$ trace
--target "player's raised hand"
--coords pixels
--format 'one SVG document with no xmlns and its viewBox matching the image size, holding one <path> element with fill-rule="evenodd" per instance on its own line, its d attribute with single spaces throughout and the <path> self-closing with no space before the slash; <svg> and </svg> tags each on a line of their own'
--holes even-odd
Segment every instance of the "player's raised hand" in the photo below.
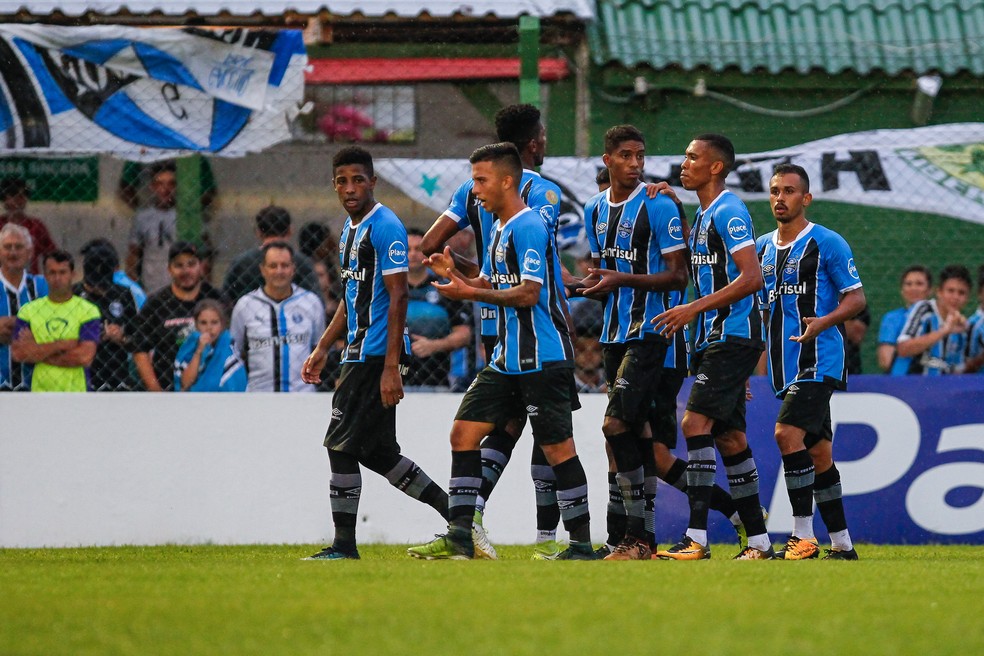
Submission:
<svg viewBox="0 0 984 656">
<path fill-rule="evenodd" d="M 790 336 L 789 340 L 799 343 L 805 343 L 814 340 L 822 331 L 817 317 L 803 317 L 803 324 L 807 327 L 800 336 Z"/>
<path fill-rule="evenodd" d="M 447 283 L 440 283 L 432 280 L 431 285 L 447 298 L 454 300 L 472 300 L 472 293 L 474 289 L 459 278 L 449 275 Z"/>
<path fill-rule="evenodd" d="M 429 268 L 437 275 L 446 278 L 451 278 L 455 268 L 453 257 L 450 246 L 445 246 L 444 251 L 440 253 L 435 253 L 424 259 L 424 264 Z"/>
</svg>

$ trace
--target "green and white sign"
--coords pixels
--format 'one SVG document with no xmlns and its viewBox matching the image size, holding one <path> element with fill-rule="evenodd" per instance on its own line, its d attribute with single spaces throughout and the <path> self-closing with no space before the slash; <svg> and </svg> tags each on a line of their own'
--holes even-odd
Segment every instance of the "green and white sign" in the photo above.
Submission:
<svg viewBox="0 0 984 656">
<path fill-rule="evenodd" d="M 0 159 L 0 179 L 23 178 L 27 183 L 32 201 L 69 202 L 95 202 L 98 198 L 99 166 L 99 157 L 48 158 L 6 157 Z"/>
</svg>

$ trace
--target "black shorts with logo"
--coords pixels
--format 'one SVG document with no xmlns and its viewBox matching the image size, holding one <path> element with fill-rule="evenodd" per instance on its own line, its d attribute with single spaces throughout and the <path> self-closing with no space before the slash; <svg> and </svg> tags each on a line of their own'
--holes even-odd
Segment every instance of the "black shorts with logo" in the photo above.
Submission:
<svg viewBox="0 0 984 656">
<path fill-rule="evenodd" d="M 332 397 L 332 416 L 323 445 L 330 450 L 348 453 L 361 459 L 369 455 L 400 454 L 400 449 L 396 437 L 396 407 L 384 408 L 380 393 L 380 384 L 385 357 L 367 357 L 364 363 L 343 363 L 337 385 Z"/>
<path fill-rule="evenodd" d="M 782 395 L 782 403 L 777 421 L 806 431 L 804 442 L 808 449 L 823 440 L 832 440 L 832 425 L 830 409 L 830 399 L 835 389 L 830 385 L 820 382 L 807 381 L 791 384 Z"/>
<path fill-rule="evenodd" d="M 671 450 L 676 447 L 678 430 L 677 405 L 678 396 L 684 380 L 688 372 L 686 368 L 664 368 L 661 375 L 649 413 L 649 421 L 654 441 L 664 444 Z"/>
<path fill-rule="evenodd" d="M 731 430 L 746 431 L 745 412 L 746 382 L 753 373 L 759 361 L 763 348 L 732 342 L 717 342 L 692 356 L 691 367 L 695 377 L 686 409 L 716 420 L 711 433 L 716 436 Z"/>
<path fill-rule="evenodd" d="M 455 418 L 457 420 L 496 424 L 500 428 L 505 427 L 506 423 L 518 416 L 528 416 L 536 445 L 547 445 L 560 443 L 573 436 L 572 411 L 580 408 L 573 373 L 573 366 L 565 363 L 560 366 L 547 367 L 540 371 L 521 374 L 503 374 L 488 366 L 480 371 L 463 397 Z"/>
<path fill-rule="evenodd" d="M 619 343 L 603 343 L 604 363 L 609 400 L 605 416 L 622 420 L 636 432 L 640 431 L 648 416 L 663 370 L 668 342 L 660 337 Z"/>
</svg>

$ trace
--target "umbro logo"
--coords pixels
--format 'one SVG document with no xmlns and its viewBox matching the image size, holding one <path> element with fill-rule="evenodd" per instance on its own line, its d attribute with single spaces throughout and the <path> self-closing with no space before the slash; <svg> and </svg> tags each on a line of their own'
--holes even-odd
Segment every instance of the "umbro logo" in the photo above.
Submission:
<svg viewBox="0 0 984 656">
<path fill-rule="evenodd" d="M 788 391 L 791 392 L 798 392 L 800 388 L 796 385 L 794 384 L 789 386 Z"/>
<path fill-rule="evenodd" d="M 702 384 L 706 383 L 709 379 L 709 377 L 705 374 L 701 373 L 696 376 L 696 383 L 698 384 Z"/>
<path fill-rule="evenodd" d="M 528 416 L 533 417 L 537 416 L 538 412 L 538 407 L 533 405 L 530 405 L 526 406 L 526 411 L 528 415 Z"/>
<path fill-rule="evenodd" d="M 628 388 L 630 384 L 629 381 L 620 377 L 615 380 L 615 387 L 618 389 L 624 389 Z"/>
<path fill-rule="evenodd" d="M 332 412 L 332 418 L 335 419 L 339 419 L 342 417 L 343 413 L 341 409 L 335 408 Z"/>
</svg>

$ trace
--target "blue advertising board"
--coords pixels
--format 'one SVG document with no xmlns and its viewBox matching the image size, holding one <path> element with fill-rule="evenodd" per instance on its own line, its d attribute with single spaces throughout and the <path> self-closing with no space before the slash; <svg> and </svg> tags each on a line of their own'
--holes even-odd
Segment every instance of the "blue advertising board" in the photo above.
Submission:
<svg viewBox="0 0 984 656">
<path fill-rule="evenodd" d="M 834 394 L 831 405 L 834 433 L 833 454 L 842 476 L 845 508 L 853 540 L 882 544 L 963 543 L 984 544 L 984 376 L 914 377 L 863 376 L 851 377 L 848 391 Z M 789 534 L 793 525 L 781 469 L 781 459 L 772 434 L 780 405 L 765 377 L 756 377 L 751 380 L 753 398 L 747 405 L 748 438 L 759 470 L 761 502 L 770 511 L 768 529 L 776 541 Z M 657 497 L 657 538 L 661 544 L 676 542 L 687 526 L 688 512 L 685 495 L 662 484 Z M 735 534 L 726 518 L 712 511 L 709 528 L 711 541 L 732 541 Z M 690 387 L 689 380 L 680 394 L 679 413 L 682 417 Z M 821 542 L 828 537 L 818 514 L 814 523 Z M 718 484 L 728 489 L 719 456 Z M 675 453 L 687 457 L 682 436 Z"/>
</svg>

